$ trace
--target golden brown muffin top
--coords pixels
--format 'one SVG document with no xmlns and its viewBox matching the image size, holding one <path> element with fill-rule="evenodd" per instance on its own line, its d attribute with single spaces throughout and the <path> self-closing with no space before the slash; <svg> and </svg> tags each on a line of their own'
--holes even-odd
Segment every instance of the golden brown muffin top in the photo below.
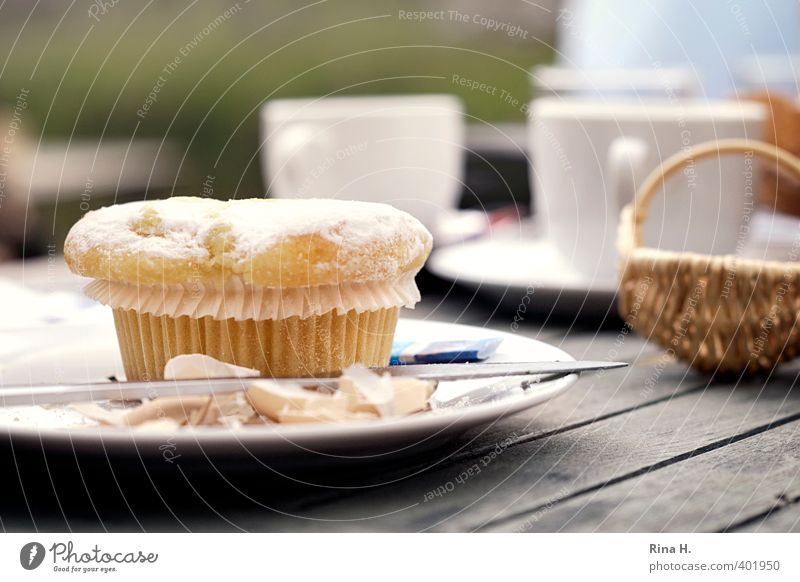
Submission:
<svg viewBox="0 0 800 582">
<path fill-rule="evenodd" d="M 248 283 L 273 287 L 296 287 L 389 280 L 420 269 L 432 249 L 432 237 L 419 221 L 406 213 L 384 204 L 324 199 L 247 199 L 223 201 L 194 197 L 175 197 L 167 199 L 113 205 L 88 213 L 72 227 L 65 243 L 65 260 L 72 271 L 83 276 L 135 284 L 177 284 L 217 280 L 238 276 Z"/>
</svg>

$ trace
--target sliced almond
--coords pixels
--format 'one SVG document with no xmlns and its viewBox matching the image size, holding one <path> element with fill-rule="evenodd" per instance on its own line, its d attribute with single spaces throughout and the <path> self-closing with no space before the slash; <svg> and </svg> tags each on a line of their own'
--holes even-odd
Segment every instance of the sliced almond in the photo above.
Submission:
<svg viewBox="0 0 800 582">
<path fill-rule="evenodd" d="M 394 416 L 394 394 L 391 377 L 387 375 L 381 376 L 360 365 L 355 365 L 345 369 L 339 380 L 339 387 L 348 397 L 348 409 L 357 412 L 371 412 L 383 417 Z"/>
<path fill-rule="evenodd" d="M 276 420 L 281 423 L 323 423 L 338 422 L 347 419 L 350 413 L 344 408 L 340 410 L 330 409 L 306 410 L 291 409 L 287 408 L 278 414 Z"/>
<path fill-rule="evenodd" d="M 194 411 L 205 408 L 208 404 L 209 396 L 191 396 L 187 397 L 164 397 L 145 402 L 140 406 L 125 411 L 123 416 L 124 424 L 131 426 L 139 425 L 149 421 L 167 418 L 174 420 L 182 424 L 186 423 Z"/>
<path fill-rule="evenodd" d="M 399 416 L 403 416 L 428 409 L 428 401 L 436 387 L 436 383 L 432 381 L 421 380 L 414 378 L 396 378 L 392 380 L 392 385 L 394 389 L 394 413 Z"/>
<path fill-rule="evenodd" d="M 163 374 L 165 380 L 199 379 L 220 378 L 231 377 L 236 378 L 257 377 L 261 375 L 258 370 L 234 365 L 203 354 L 182 354 L 172 358 L 166 363 Z"/>
<path fill-rule="evenodd" d="M 135 426 L 135 430 L 140 431 L 173 431 L 179 429 L 182 425 L 177 421 L 170 418 L 162 418 L 155 420 L 149 420 L 141 424 Z"/>
<path fill-rule="evenodd" d="M 91 401 L 86 403 L 74 403 L 69 406 L 86 417 L 96 421 L 103 425 L 114 426 L 121 426 L 125 425 L 124 415 L 126 410 L 108 410 Z"/>
<path fill-rule="evenodd" d="M 252 383 L 247 392 L 247 399 L 258 413 L 271 419 L 281 422 L 281 416 L 296 411 L 310 411 L 323 417 L 328 416 L 339 418 L 347 409 L 347 398 L 339 393 L 327 394 L 305 389 L 299 385 L 281 383 L 269 380 L 260 380 Z"/>
</svg>

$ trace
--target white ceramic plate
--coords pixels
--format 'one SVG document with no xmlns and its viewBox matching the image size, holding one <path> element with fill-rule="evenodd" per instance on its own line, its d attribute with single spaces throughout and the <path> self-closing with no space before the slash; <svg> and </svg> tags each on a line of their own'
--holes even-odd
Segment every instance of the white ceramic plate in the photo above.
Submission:
<svg viewBox="0 0 800 582">
<path fill-rule="evenodd" d="M 617 287 L 616 280 L 586 278 L 575 272 L 565 263 L 551 243 L 543 239 L 526 238 L 517 230 L 517 235 L 499 234 L 435 249 L 425 266 L 438 276 L 475 290 L 492 300 L 514 309 L 527 296 L 526 307 L 542 313 L 553 312 L 570 316 L 583 315 L 602 316 L 609 312 L 613 313 Z"/>
<path fill-rule="evenodd" d="M 492 423 L 504 416 L 520 412 L 542 403 L 563 392 L 577 380 L 576 374 L 535 385 L 526 391 L 500 400 L 441 412 L 428 412 L 396 419 L 319 425 L 295 425 L 251 426 L 236 430 L 212 427 L 201 427 L 165 433 L 127 429 L 86 427 L 66 428 L 78 418 L 74 412 L 33 407 L 22 409 L 1 409 L 0 430 L 9 434 L 15 446 L 25 445 L 73 454 L 130 455 L 146 460 L 161 460 L 168 456 L 181 455 L 181 462 L 200 456 L 228 461 L 254 457 L 272 464 L 290 463 L 296 465 L 344 458 L 368 460 L 427 449 L 467 429 Z M 98 326 L 93 334 L 83 327 L 76 333 L 63 329 L 50 334 L 73 333 L 75 340 L 55 348 L 46 348 L 4 364 L 3 371 L 6 379 L 28 374 L 37 369 L 47 377 L 54 366 L 61 367 L 72 361 L 73 367 L 60 374 L 63 381 L 85 381 L 119 371 L 119 360 L 112 330 L 107 326 Z M 534 340 L 481 328 L 424 321 L 402 320 L 398 326 L 397 339 L 425 340 L 496 336 L 505 338 L 492 361 L 572 360 L 570 356 L 556 347 Z M 443 383 L 440 389 L 453 391 L 465 387 L 463 382 Z"/>
</svg>

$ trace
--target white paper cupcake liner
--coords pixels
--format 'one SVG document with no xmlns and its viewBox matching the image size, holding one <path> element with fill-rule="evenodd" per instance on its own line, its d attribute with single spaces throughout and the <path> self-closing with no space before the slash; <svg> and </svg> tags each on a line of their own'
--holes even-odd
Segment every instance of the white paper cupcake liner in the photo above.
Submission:
<svg viewBox="0 0 800 582">
<path fill-rule="evenodd" d="M 355 362 L 367 366 L 388 365 L 399 308 L 389 308 L 359 313 L 352 311 L 340 315 L 330 311 L 326 314 L 307 318 L 293 317 L 271 320 L 217 320 L 207 316 L 202 318 L 159 316 L 114 308 L 114 316 L 123 363 L 127 379 L 147 381 L 163 378 L 165 365 L 173 357 L 182 354 L 205 354 L 227 363 L 258 370 L 262 376 L 281 377 L 314 376 L 325 377 L 337 374 Z"/>
<path fill-rule="evenodd" d="M 138 313 L 157 316 L 204 318 L 209 317 L 215 320 L 273 320 L 297 317 L 304 319 L 333 312 L 339 316 L 350 312 L 361 313 L 389 308 L 412 307 L 421 298 L 412 273 L 401 278 L 388 281 L 295 288 L 274 288 L 248 284 L 237 278 L 226 279 L 223 284 L 192 282 L 179 285 L 140 285 L 96 279 L 83 289 L 87 296 L 116 310 L 132 310 Z"/>
</svg>

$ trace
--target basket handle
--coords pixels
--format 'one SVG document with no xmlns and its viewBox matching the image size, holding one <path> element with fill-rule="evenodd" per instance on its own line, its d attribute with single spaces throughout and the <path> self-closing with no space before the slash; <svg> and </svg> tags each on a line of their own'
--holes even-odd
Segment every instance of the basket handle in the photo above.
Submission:
<svg viewBox="0 0 800 582">
<path fill-rule="evenodd" d="M 800 159 L 789 152 L 774 145 L 759 141 L 734 138 L 708 141 L 683 150 L 671 156 L 649 174 L 640 187 L 633 202 L 623 208 L 620 224 L 619 241 L 620 250 L 623 255 L 642 245 L 642 231 L 644 222 L 647 218 L 651 201 L 667 178 L 683 168 L 688 163 L 723 154 L 753 152 L 754 155 L 776 163 L 780 170 L 789 170 L 800 178 Z"/>
</svg>

